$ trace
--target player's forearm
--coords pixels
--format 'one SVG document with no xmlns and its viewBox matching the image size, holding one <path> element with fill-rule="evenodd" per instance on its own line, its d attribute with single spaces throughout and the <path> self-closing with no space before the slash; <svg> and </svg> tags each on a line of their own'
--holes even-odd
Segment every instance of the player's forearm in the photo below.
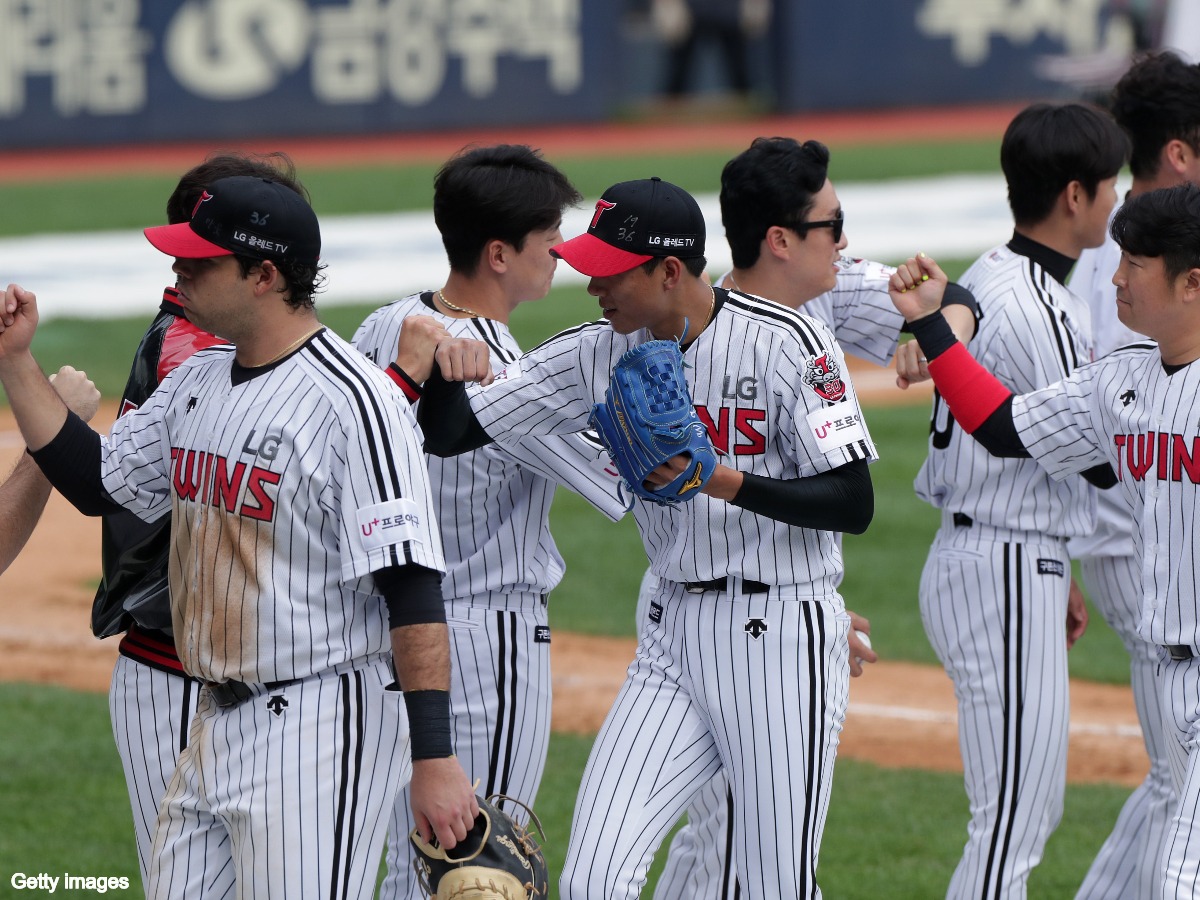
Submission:
<svg viewBox="0 0 1200 900">
<path fill-rule="evenodd" d="M 31 452 L 34 459 L 52 485 L 82 513 L 91 516 L 103 515 L 118 511 L 122 508 L 110 498 L 105 490 L 101 478 L 101 445 L 99 435 L 93 431 L 73 412 L 66 417 L 61 430 L 42 448 Z"/>
<path fill-rule="evenodd" d="M 450 682 L 450 655 L 448 626 L 443 623 L 426 623 L 395 628 L 391 631 L 394 658 L 399 684 L 403 691 L 409 720 L 413 761 L 449 757 L 454 753 L 451 735 L 449 694 Z"/>
<path fill-rule="evenodd" d="M 936 312 L 911 323 L 913 332 L 927 358 L 929 371 L 937 388 L 960 427 L 975 438 L 991 454 L 999 457 L 1020 458 L 1030 456 L 1014 427 L 1011 410 L 1013 394 L 977 361 L 957 339 L 943 316 Z"/>
<path fill-rule="evenodd" d="M 968 306 L 957 304 L 943 307 L 941 312 L 958 340 L 965 344 L 970 342 L 976 331 L 977 319 L 974 311 Z"/>
<path fill-rule="evenodd" d="M 0 487 L 0 573 L 7 569 L 28 540 L 41 515 L 50 494 L 51 486 L 32 459 L 23 453 L 12 474 Z"/>
<path fill-rule="evenodd" d="M 391 632 L 393 649 L 398 680 L 403 691 L 450 690 L 450 658 L 448 626 L 444 623 L 423 623 L 393 628 Z"/>
<path fill-rule="evenodd" d="M 8 396 L 11 409 L 27 446 L 32 450 L 38 450 L 50 442 L 61 429 L 67 415 L 67 408 L 31 354 L 25 353 L 14 357 L 0 359 L 0 380 Z"/>
<path fill-rule="evenodd" d="M 856 460 L 825 473 L 797 479 L 776 479 L 746 474 L 740 490 L 731 502 L 748 511 L 794 526 L 819 530 L 860 534 L 866 531 L 873 516 L 873 490 L 868 463 L 864 460 Z"/>
<path fill-rule="evenodd" d="M 439 367 L 434 366 L 431 375 L 425 384 L 421 402 L 417 408 L 417 418 L 425 438 L 424 450 L 428 453 L 442 457 L 457 455 L 483 446 L 492 441 L 477 420 L 471 407 L 464 382 L 443 379 Z"/>
</svg>

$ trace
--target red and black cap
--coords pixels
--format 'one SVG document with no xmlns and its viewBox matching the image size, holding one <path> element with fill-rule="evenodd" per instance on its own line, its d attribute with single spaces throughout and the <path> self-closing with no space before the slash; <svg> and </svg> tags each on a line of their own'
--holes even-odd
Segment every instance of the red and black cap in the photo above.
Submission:
<svg viewBox="0 0 1200 900">
<path fill-rule="evenodd" d="M 690 194 L 675 185 L 655 177 L 619 183 L 609 188 L 598 202 L 586 233 L 551 248 L 551 253 L 565 261 L 578 271 L 591 277 L 601 277 L 623 273 L 656 257 L 674 256 L 682 259 L 703 257 L 705 244 L 705 222 L 698 204 Z"/>
<path fill-rule="evenodd" d="M 203 258 L 238 255 L 256 258 L 317 264 L 321 246 L 320 230 L 316 215 L 304 197 L 280 183 L 254 176 L 232 176 L 215 181 L 205 189 L 187 223 L 146 228 L 144 232 L 151 244 L 165 254 L 179 258 Z"/>
</svg>

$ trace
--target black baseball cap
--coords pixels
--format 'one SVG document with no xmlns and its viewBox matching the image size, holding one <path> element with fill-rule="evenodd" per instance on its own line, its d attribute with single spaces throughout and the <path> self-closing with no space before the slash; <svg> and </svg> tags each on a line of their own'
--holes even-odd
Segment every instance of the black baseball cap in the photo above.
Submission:
<svg viewBox="0 0 1200 900">
<path fill-rule="evenodd" d="M 215 181 L 204 190 L 193 211 L 190 222 L 146 228 L 144 232 L 151 244 L 164 253 L 179 258 L 208 258 L 237 254 L 263 260 L 267 259 L 305 262 L 315 265 L 319 260 L 321 241 L 317 217 L 304 197 L 282 184 L 255 176 L 232 176 Z"/>
<path fill-rule="evenodd" d="M 623 273 L 656 257 L 674 256 L 683 259 L 704 256 L 705 222 L 698 204 L 690 194 L 669 182 L 653 178 L 618 183 L 609 188 L 597 203 L 587 232 L 551 248 L 550 252 L 583 274 L 593 277 L 601 277 Z"/>
</svg>

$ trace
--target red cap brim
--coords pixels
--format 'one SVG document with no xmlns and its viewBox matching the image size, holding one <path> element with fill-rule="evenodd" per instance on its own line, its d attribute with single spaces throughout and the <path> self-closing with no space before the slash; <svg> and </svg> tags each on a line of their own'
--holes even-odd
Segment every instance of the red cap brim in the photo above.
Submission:
<svg viewBox="0 0 1200 900">
<path fill-rule="evenodd" d="M 624 273 L 654 258 L 652 256 L 632 253 L 613 246 L 587 232 L 551 248 L 551 254 L 562 259 L 579 272 L 590 277 L 603 277 Z"/>
<path fill-rule="evenodd" d="M 187 259 L 199 259 L 234 255 L 232 251 L 203 239 L 193 231 L 189 223 L 144 228 L 144 235 L 155 248 L 170 256 Z"/>
</svg>

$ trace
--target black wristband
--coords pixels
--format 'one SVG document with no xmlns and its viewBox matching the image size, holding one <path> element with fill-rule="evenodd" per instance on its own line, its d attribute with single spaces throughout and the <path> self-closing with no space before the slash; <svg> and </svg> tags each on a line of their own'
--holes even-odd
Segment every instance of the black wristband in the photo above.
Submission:
<svg viewBox="0 0 1200 900">
<path fill-rule="evenodd" d="M 390 362 L 387 369 L 404 382 L 401 387 L 410 400 L 414 402 L 419 399 L 422 393 L 422 387 L 406 372 L 394 362 Z"/>
<path fill-rule="evenodd" d="M 922 351 L 930 362 L 955 344 L 958 340 L 943 315 L 939 311 L 909 323 L 910 330 L 918 342 Z"/>
<path fill-rule="evenodd" d="M 453 756 L 450 722 L 450 695 L 448 691 L 434 690 L 422 690 L 403 693 L 409 719 L 412 760 L 445 758 Z"/>
</svg>

